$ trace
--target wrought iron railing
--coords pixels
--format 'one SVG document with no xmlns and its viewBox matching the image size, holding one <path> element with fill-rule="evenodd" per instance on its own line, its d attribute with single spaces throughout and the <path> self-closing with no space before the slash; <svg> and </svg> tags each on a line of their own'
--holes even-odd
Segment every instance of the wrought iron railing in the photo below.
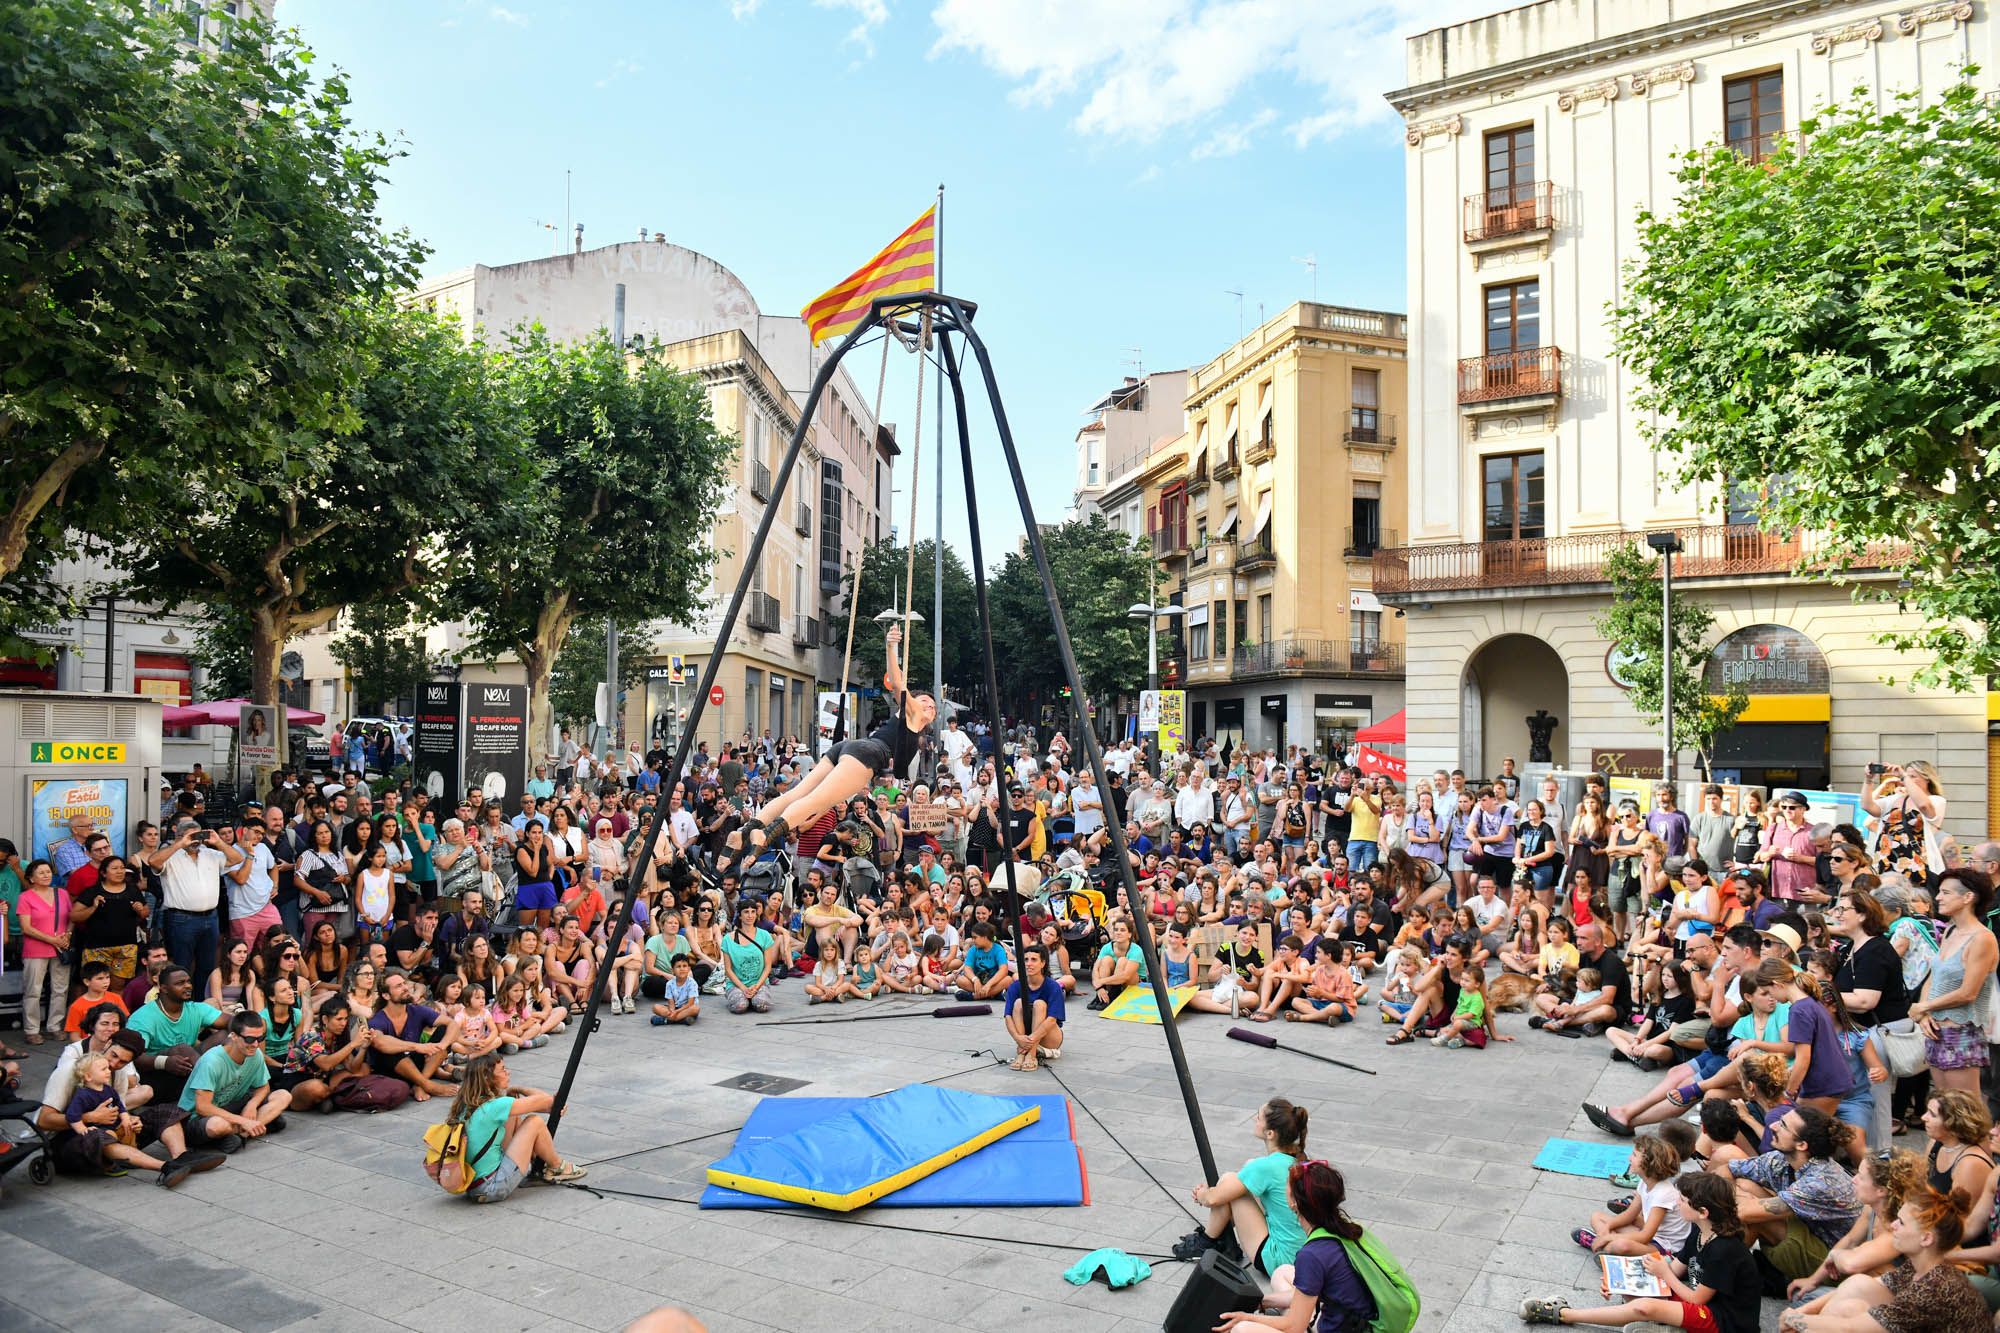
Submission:
<svg viewBox="0 0 2000 1333">
<path fill-rule="evenodd" d="M 764 501 L 769 501 L 772 487 L 772 475 L 769 468 L 762 461 L 753 461 L 750 470 L 750 489 L 754 498 Z"/>
<path fill-rule="evenodd" d="M 1560 395 L 1562 352 L 1555 347 L 1534 347 L 1460 359 L 1458 400 L 1460 405 L 1544 395 Z"/>
<path fill-rule="evenodd" d="M 1394 415 L 1382 413 L 1376 408 L 1352 407 L 1349 412 L 1347 425 L 1343 433 L 1343 443 L 1394 446 L 1397 442 L 1397 420 Z"/>
<path fill-rule="evenodd" d="M 1275 552 L 1271 530 L 1268 526 L 1258 536 L 1236 543 L 1235 566 L 1240 569 L 1275 561 Z"/>
<path fill-rule="evenodd" d="M 1380 549 L 1397 546 L 1398 535 L 1395 531 L 1376 527 L 1364 527 L 1350 526 L 1345 529 L 1343 555 L 1350 557 L 1371 557 Z"/>
<path fill-rule="evenodd" d="M 821 626 L 818 619 L 800 615 L 794 617 L 793 640 L 796 646 L 808 648 L 817 648 L 821 646 Z"/>
<path fill-rule="evenodd" d="M 1238 678 L 1291 671 L 1354 674 L 1402 674 L 1404 662 L 1402 645 L 1389 643 L 1356 643 L 1322 639 L 1290 638 L 1238 646 L 1232 658 L 1233 675 Z"/>
<path fill-rule="evenodd" d="M 1498 239 L 1513 235 L 1552 229 L 1553 225 L 1553 182 L 1533 181 L 1469 196 L 1464 199 L 1464 239 L 1468 242 Z"/>
<path fill-rule="evenodd" d="M 1603 563 L 1615 550 L 1632 543 L 1644 544 L 1646 532 L 1608 531 L 1544 538 L 1386 548 L 1375 552 L 1372 585 L 1377 595 L 1475 589 L 1604 583 Z M 1684 549 L 1674 557 L 1676 578 L 1713 578 L 1791 572 L 1825 546 L 1814 534 L 1774 535 L 1753 524 L 1712 524 L 1675 528 Z M 1909 548 L 1901 543 L 1871 545 L 1859 568 L 1888 568 L 1908 559 Z"/>
<path fill-rule="evenodd" d="M 750 629 L 761 632 L 771 632 L 779 629 L 780 615 L 778 599 L 772 594 L 752 591 L 748 596 L 745 607 L 745 619 Z"/>
</svg>

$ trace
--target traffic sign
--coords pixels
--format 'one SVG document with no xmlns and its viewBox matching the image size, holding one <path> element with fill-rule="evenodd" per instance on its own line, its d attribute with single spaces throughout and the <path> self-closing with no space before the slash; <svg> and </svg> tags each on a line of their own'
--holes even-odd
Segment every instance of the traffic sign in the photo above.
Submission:
<svg viewBox="0 0 2000 1333">
<path fill-rule="evenodd" d="M 712 686 L 709 695 L 710 706 L 719 707 L 723 705 L 725 697 L 724 687 L 719 684 Z"/>
<path fill-rule="evenodd" d="M 685 683 L 685 666 L 683 656 L 676 654 L 669 656 L 669 680 L 671 684 L 678 685 Z"/>
</svg>

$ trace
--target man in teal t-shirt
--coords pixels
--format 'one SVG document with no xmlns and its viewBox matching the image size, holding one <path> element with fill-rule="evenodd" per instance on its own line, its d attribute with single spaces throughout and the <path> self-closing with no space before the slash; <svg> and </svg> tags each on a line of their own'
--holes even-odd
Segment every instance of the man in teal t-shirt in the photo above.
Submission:
<svg viewBox="0 0 2000 1333">
<path fill-rule="evenodd" d="M 193 1115 L 227 1121 L 232 1131 L 252 1139 L 284 1128 L 282 1113 L 290 1105 L 291 1093 L 269 1088 L 269 1070 L 262 1051 L 268 1025 L 260 1013 L 244 1012 L 233 1018 L 225 1041 L 205 1052 L 196 1063 L 179 1098 L 179 1107 Z"/>
</svg>

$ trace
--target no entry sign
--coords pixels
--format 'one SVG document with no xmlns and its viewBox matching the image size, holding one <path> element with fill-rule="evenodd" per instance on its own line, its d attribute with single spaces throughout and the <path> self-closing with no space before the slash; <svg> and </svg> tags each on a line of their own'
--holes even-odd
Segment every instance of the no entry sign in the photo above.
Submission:
<svg viewBox="0 0 2000 1333">
<path fill-rule="evenodd" d="M 709 694 L 709 705 L 719 707 L 724 703 L 725 695 L 724 687 L 718 684 L 711 687 Z"/>
</svg>

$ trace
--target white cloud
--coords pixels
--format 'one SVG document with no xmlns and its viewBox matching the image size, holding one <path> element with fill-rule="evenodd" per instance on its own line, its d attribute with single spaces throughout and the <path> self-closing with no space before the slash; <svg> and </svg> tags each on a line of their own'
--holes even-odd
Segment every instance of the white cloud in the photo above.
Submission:
<svg viewBox="0 0 2000 1333">
<path fill-rule="evenodd" d="M 873 32 L 889 20 L 888 0 L 812 0 L 816 8 L 850 11 L 857 20 L 846 35 L 845 42 L 859 47 L 867 58 L 874 55 Z"/>
<path fill-rule="evenodd" d="M 730 11 L 732 18 L 740 20 L 753 16 L 761 6 L 763 0 L 730 0 Z"/>
<path fill-rule="evenodd" d="M 1191 150 L 1190 157 L 1195 160 L 1236 155 L 1248 149 L 1255 134 L 1278 118 L 1278 114 L 1274 109 L 1266 107 L 1247 120 L 1219 127 L 1208 138 Z"/>
<path fill-rule="evenodd" d="M 1418 32 L 1503 9 L 1507 0 L 1105 0 L 1080 6 L 1069 0 L 938 0 L 932 15 L 939 31 L 931 54 L 966 51 L 1015 84 L 1011 97 L 1023 106 L 1077 103 L 1072 126 L 1085 135 L 1149 142 L 1167 133 L 1206 133 L 1192 153 L 1203 158 L 1241 151 L 1278 120 L 1300 146 L 1394 116 L 1381 95 L 1403 82 L 1405 38 Z M 1262 109 L 1246 116 L 1238 104 L 1253 99 Z M 1268 104 L 1296 103 L 1284 118 Z"/>
<path fill-rule="evenodd" d="M 608 73 L 595 81 L 596 88 L 605 88 L 628 76 L 643 72 L 643 66 L 632 60 L 622 58 L 614 62 Z"/>
<path fill-rule="evenodd" d="M 494 5 L 489 8 L 488 13 L 489 17 L 512 26 L 523 27 L 528 26 L 529 20 L 525 14 L 510 10 L 502 6 Z"/>
</svg>

